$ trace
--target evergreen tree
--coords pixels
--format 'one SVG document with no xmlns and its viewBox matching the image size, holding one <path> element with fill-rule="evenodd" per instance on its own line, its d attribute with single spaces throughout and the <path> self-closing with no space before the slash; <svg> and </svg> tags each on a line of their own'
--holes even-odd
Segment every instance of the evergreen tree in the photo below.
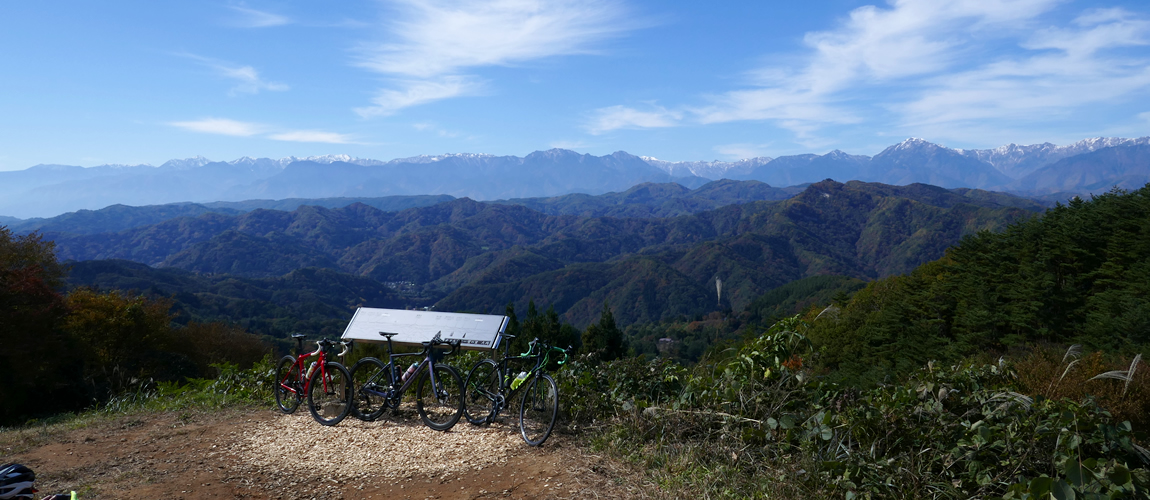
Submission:
<svg viewBox="0 0 1150 500">
<path fill-rule="evenodd" d="M 623 333 L 617 326 L 612 311 L 605 301 L 598 323 L 588 326 L 582 336 L 582 352 L 596 355 L 597 359 L 604 361 L 608 361 L 620 358 L 626 355 L 627 347 Z"/>
<path fill-rule="evenodd" d="M 549 306 L 545 312 L 540 313 L 533 300 L 529 301 L 527 314 L 518 328 L 520 334 L 513 345 L 513 349 L 523 349 L 519 352 L 525 352 L 528 344 L 532 339 L 538 339 L 543 342 L 556 347 L 578 346 L 580 342 L 580 331 L 570 324 L 562 323 L 553 306 Z"/>
</svg>

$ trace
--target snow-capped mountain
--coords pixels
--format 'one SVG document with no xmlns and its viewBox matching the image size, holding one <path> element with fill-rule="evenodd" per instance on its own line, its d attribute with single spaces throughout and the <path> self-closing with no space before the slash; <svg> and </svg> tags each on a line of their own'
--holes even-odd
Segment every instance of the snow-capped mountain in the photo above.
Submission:
<svg viewBox="0 0 1150 500">
<path fill-rule="evenodd" d="M 173 159 L 166 162 L 159 167 L 159 168 L 177 170 L 188 170 L 201 167 L 212 162 L 208 159 L 202 156 L 197 156 L 193 158 L 179 159 Z"/>
<path fill-rule="evenodd" d="M 759 157 L 744 159 L 733 162 L 717 161 L 688 161 L 672 162 L 660 160 L 654 157 L 640 156 L 641 159 L 673 176 L 692 175 L 709 179 L 732 178 L 742 175 L 746 175 L 755 169 L 772 161 L 771 157 Z"/>
<path fill-rule="evenodd" d="M 417 164 L 421 164 L 432 163 L 453 158 L 467 160 L 480 160 L 492 158 L 496 158 L 496 155 L 487 154 L 465 153 L 448 153 L 440 155 L 421 155 L 413 157 L 394 159 L 383 163 L 390 164 L 398 164 L 402 163 Z"/>
<path fill-rule="evenodd" d="M 889 147 L 873 157 L 864 170 L 866 179 L 891 184 L 901 185 L 919 182 L 948 188 L 969 187 L 988 189 L 1004 186 L 1013 179 L 999 171 L 990 163 L 963 155 L 959 152 L 918 138 L 910 138 L 898 144 Z"/>
<path fill-rule="evenodd" d="M 467 153 L 426 155 L 382 161 L 340 154 L 272 159 L 244 157 L 229 161 L 212 161 L 201 156 L 171 160 L 158 167 L 147 165 L 104 165 L 93 167 L 38 165 L 22 171 L 0 172 L 0 215 L 22 217 L 50 216 L 81 209 L 96 209 L 117 203 L 134 205 L 262 199 L 357 197 L 418 194 L 444 194 L 483 200 L 551 196 L 577 192 L 592 194 L 624 191 L 641 182 L 676 182 L 692 188 L 715 179 L 758 180 L 779 188 L 817 182 L 828 178 L 840 181 L 858 180 L 891 184 L 927 183 L 949 188 L 966 187 L 1009 191 L 1040 196 L 1102 192 L 1113 186 L 1138 187 L 1150 181 L 1150 136 L 1136 139 L 1094 138 L 1059 147 L 1049 143 L 1021 146 L 1013 144 L 986 150 L 953 149 L 914 137 L 891 146 L 873 157 L 835 151 L 829 153 L 753 158 L 736 161 L 671 162 L 619 152 L 599 157 L 561 149 L 538 151 L 522 157 Z"/>
<path fill-rule="evenodd" d="M 1009 144 L 992 149 L 979 150 L 975 149 L 955 149 L 960 154 L 989 163 L 1001 172 L 1014 179 L 1019 179 L 1043 167 L 1054 163 L 1062 159 L 1111 147 L 1150 144 L 1150 136 L 1135 139 L 1098 137 L 1082 140 L 1069 145 L 1059 146 L 1049 143 L 1026 145 Z"/>
</svg>

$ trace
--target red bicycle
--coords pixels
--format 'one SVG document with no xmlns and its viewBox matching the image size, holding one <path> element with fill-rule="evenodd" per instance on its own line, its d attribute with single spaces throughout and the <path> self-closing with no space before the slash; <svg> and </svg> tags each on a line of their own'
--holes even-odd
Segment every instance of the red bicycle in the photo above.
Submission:
<svg viewBox="0 0 1150 500">
<path fill-rule="evenodd" d="M 347 369 L 338 362 L 328 361 L 327 351 L 339 343 L 343 346 L 343 351 L 338 356 L 345 356 L 350 344 L 323 339 L 316 342 L 318 348 L 311 353 L 300 354 L 298 358 L 288 355 L 281 358 L 276 371 L 275 399 L 279 408 L 285 413 L 293 413 L 298 407 L 306 394 L 311 415 L 320 424 L 329 426 L 336 425 L 346 417 L 352 409 L 351 400 L 352 390 L 351 377 Z M 303 334 L 293 334 L 298 346 L 297 352 L 303 352 Z M 313 357 L 318 358 L 305 368 L 306 360 Z"/>
</svg>

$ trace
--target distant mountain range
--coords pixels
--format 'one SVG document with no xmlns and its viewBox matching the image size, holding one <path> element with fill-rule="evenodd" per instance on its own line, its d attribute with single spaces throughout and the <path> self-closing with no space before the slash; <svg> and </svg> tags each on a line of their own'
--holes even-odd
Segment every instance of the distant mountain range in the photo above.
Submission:
<svg viewBox="0 0 1150 500">
<path fill-rule="evenodd" d="M 143 165 L 106 165 L 95 167 L 38 165 L 22 171 L 0 172 L 0 215 L 19 218 L 45 217 L 82 209 L 97 209 L 117 204 L 150 205 L 184 202 L 201 203 L 263 199 L 373 198 L 407 195 L 446 195 L 483 200 L 557 196 L 574 193 L 594 195 L 625 190 L 637 184 L 675 182 L 691 190 L 716 179 L 755 180 L 777 187 L 801 185 L 829 178 L 903 185 L 918 182 L 949 188 L 980 188 L 1058 200 L 1115 187 L 1139 187 L 1150 180 L 1150 136 L 1137 139 L 1095 138 L 1064 146 L 1049 144 L 1022 146 L 1013 144 L 989 150 L 950 149 L 919 139 L 908 139 L 872 157 L 833 151 L 827 154 L 753 158 L 734 162 L 670 162 L 618 152 L 600 157 L 559 149 L 534 152 L 525 157 L 466 154 L 415 157 L 383 161 L 338 155 L 300 158 L 262 159 L 244 158 L 228 162 L 214 162 L 202 157 L 170 161 L 158 167 Z"/>
<path fill-rule="evenodd" d="M 711 182 L 693 190 L 676 183 L 644 183 L 622 192 L 613 192 L 600 195 L 572 194 L 543 198 L 518 198 L 491 202 L 503 205 L 521 205 L 549 215 L 576 215 L 602 217 L 670 217 L 697 213 L 733 204 L 787 199 L 801 192 L 806 186 L 775 188 L 759 181 L 735 181 L 723 179 Z M 208 213 L 235 215 L 260 209 L 292 211 L 304 205 L 328 208 L 340 208 L 359 203 L 388 212 L 428 206 L 456 199 L 449 195 L 416 195 L 372 198 L 340 198 L 265 200 L 249 200 L 241 202 L 183 203 L 140 206 L 113 205 L 99 210 L 79 210 L 54 217 L 24 219 L 0 218 L 0 223 L 19 234 L 37 231 L 50 235 L 111 233 L 162 222 L 179 217 L 194 217 Z M 998 196 L 1004 204 L 1021 203 L 1027 208 L 1042 207 L 1040 203 L 984 191 L 983 196 Z"/>
<path fill-rule="evenodd" d="M 645 182 L 676 182 L 693 189 L 710 181 L 693 175 L 673 176 L 639 158 L 622 152 L 600 157 L 555 149 L 520 157 L 464 154 L 408 158 L 385 162 L 339 156 L 288 158 L 279 160 L 243 158 L 229 162 L 210 162 L 203 158 L 170 161 L 159 167 L 110 165 L 89 168 L 55 165 L 39 165 L 22 171 L 0 172 L 0 214 L 22 218 L 51 216 L 82 209 L 97 209 L 117 204 L 140 206 L 181 202 L 199 203 L 264 199 L 352 197 L 378 197 L 400 195 L 445 195 L 487 200 L 582 193 L 597 194 L 623 190 Z"/>
<path fill-rule="evenodd" d="M 78 268 L 92 270 L 73 277 L 73 283 L 106 286 L 128 283 L 143 291 L 154 278 L 160 290 L 181 289 L 198 297 L 176 298 L 191 301 L 226 295 L 228 304 L 239 304 L 244 295 L 219 274 L 262 280 L 255 288 L 287 286 L 288 281 L 265 281 L 314 267 L 371 280 L 397 292 L 393 295 L 363 282 L 333 274 L 322 275 L 392 302 L 402 301 L 401 290 L 417 305 L 434 305 L 439 310 L 498 312 L 509 302 L 524 308 L 531 299 L 544 307 L 553 306 L 566 320 L 583 327 L 597 318 L 604 302 L 612 305 L 621 324 L 649 322 L 728 309 L 741 310 L 765 291 L 807 276 L 834 274 L 866 279 L 904 272 L 933 259 L 967 233 L 998 228 L 1044 209 L 1038 202 L 969 188 L 949 190 L 927 185 L 892 186 L 874 183 L 821 181 L 784 200 L 737 203 L 675 217 L 626 217 L 549 214 L 521 205 L 460 199 L 399 211 L 385 211 L 360 203 L 334 209 L 305 205 L 293 211 L 255 210 L 237 214 L 207 212 L 114 232 L 94 234 L 48 233 L 60 258 L 81 261 L 120 259 L 218 277 L 193 286 L 191 281 L 176 287 L 172 273 L 118 264 L 78 263 Z M 575 212 L 663 210 L 691 197 L 671 185 L 640 185 L 624 196 L 607 196 L 579 205 L 573 198 L 531 201 L 544 209 Z M 688 192 L 695 200 L 739 199 L 740 193 L 767 193 L 759 182 L 726 180 Z M 724 281 L 721 301 L 715 294 L 714 278 Z M 348 307 L 372 301 L 349 297 Z"/>
</svg>

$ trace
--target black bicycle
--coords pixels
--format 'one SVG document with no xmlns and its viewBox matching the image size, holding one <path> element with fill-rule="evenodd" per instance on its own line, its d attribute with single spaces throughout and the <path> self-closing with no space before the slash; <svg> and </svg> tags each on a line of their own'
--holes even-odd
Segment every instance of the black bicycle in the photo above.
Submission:
<svg viewBox="0 0 1150 500">
<path fill-rule="evenodd" d="M 354 392 L 353 396 L 352 415 L 362 420 L 371 421 L 378 419 L 387 409 L 399 410 L 403 395 L 412 384 L 416 385 L 415 405 L 423 423 L 433 430 L 446 431 L 457 423 L 463 412 L 463 379 L 455 368 L 440 362 L 444 356 L 457 353 L 460 347 L 459 339 L 442 340 L 438 333 L 431 341 L 422 342 L 423 350 L 418 353 L 394 353 L 392 339 L 396 333 L 379 332 L 387 339 L 389 360 L 386 364 L 374 357 L 361 358 L 351 369 L 351 378 Z M 423 361 L 413 364 L 402 374 L 397 368 L 397 357 L 424 356 Z M 447 346 L 451 348 L 445 353 L 439 346 Z"/>
<path fill-rule="evenodd" d="M 464 413 L 469 423 L 479 425 L 491 423 L 509 404 L 515 391 L 525 387 L 519 407 L 519 425 L 522 437 L 530 446 L 539 446 L 548 438 L 552 431 L 558 415 L 558 389 L 555 380 L 543 371 L 554 362 L 555 366 L 564 364 L 568 359 L 567 349 L 554 347 L 535 339 L 529 343 L 528 352 L 515 356 L 507 356 L 512 335 L 504 335 L 504 353 L 500 360 L 486 359 L 479 361 L 470 371 L 466 380 L 465 406 Z M 508 362 L 528 362 L 534 361 L 532 368 L 522 371 L 512 378 Z M 552 360 L 551 353 L 562 354 L 562 360 Z"/>
</svg>

